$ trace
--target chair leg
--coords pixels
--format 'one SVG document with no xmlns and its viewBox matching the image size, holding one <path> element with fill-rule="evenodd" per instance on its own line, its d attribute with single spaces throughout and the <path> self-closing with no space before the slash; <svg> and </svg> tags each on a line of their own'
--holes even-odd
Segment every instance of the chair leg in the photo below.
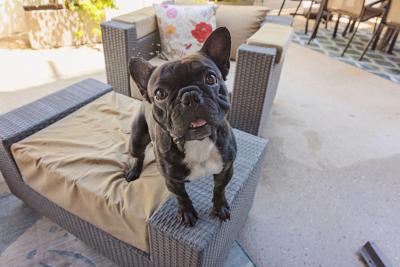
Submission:
<svg viewBox="0 0 400 267">
<path fill-rule="evenodd" d="M 356 21 L 357 20 L 354 20 L 350 28 L 349 32 L 352 33 L 353 33 L 354 29 L 355 29 Z"/>
<path fill-rule="evenodd" d="M 374 41 L 373 42 L 371 49 L 372 50 L 376 50 L 376 49 L 378 45 L 379 40 L 381 36 L 383 29 L 383 27 L 378 26 L 378 28 L 376 32 L 377 35 Z"/>
<path fill-rule="evenodd" d="M 328 12 L 326 15 L 325 22 L 325 29 L 329 28 L 328 27 L 329 21 L 333 20 L 332 19 L 333 14 L 332 16 L 332 14 Z"/>
<path fill-rule="evenodd" d="M 394 35 L 389 48 L 388 53 L 391 54 L 393 53 L 394 48 L 396 44 L 397 39 L 399 35 L 399 31 L 398 29 Z"/>
<path fill-rule="evenodd" d="M 307 18 L 305 28 L 305 34 L 308 34 L 309 22 L 313 6 L 314 2 L 314 0 L 311 1 L 311 2 L 307 16 Z"/>
<path fill-rule="evenodd" d="M 375 32 L 365 48 L 362 54 L 359 59 L 359 61 L 362 61 L 366 53 L 373 41 L 377 38 L 379 39 L 380 32 L 383 28 L 383 26 L 381 23 L 378 27 L 377 31 L 375 31 Z"/>
<path fill-rule="evenodd" d="M 353 33 L 346 46 L 341 55 L 341 57 L 343 57 L 351 43 L 356 34 L 359 27 L 361 23 L 361 21 L 358 21 L 358 24 L 357 24 Z"/>
<path fill-rule="evenodd" d="M 373 30 L 373 33 L 375 33 L 377 28 L 379 17 L 376 17 Z"/>
<path fill-rule="evenodd" d="M 278 16 L 280 16 L 282 10 L 285 4 L 286 0 L 283 0 L 283 1 L 278 13 Z"/>
<path fill-rule="evenodd" d="M 294 18 L 296 16 L 301 5 L 303 0 L 300 0 L 298 5 L 295 11 L 292 15 Z"/>
<path fill-rule="evenodd" d="M 319 27 L 320 24 L 323 17 L 323 12 L 318 14 L 316 19 L 313 31 L 307 43 L 309 45 L 314 38 L 316 38 Z"/>
<path fill-rule="evenodd" d="M 333 34 L 333 36 L 331 37 L 336 38 L 337 33 L 340 21 L 341 15 L 342 14 L 339 14 L 337 20 L 337 22 L 336 22 Z"/>
<path fill-rule="evenodd" d="M 352 22 L 352 20 L 350 17 L 349 21 L 346 26 L 345 29 L 342 34 L 343 37 L 346 37 L 347 33 Z"/>
</svg>

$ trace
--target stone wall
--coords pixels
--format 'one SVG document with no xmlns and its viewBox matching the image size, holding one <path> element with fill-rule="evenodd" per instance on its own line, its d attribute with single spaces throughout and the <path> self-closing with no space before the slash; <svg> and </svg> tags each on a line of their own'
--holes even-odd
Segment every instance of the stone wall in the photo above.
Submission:
<svg viewBox="0 0 400 267">
<path fill-rule="evenodd" d="M 66 9 L 60 9 L 58 10 L 45 10 L 25 11 L 25 17 L 28 30 L 28 35 L 30 44 L 33 49 L 40 49 L 53 48 L 67 46 L 73 46 L 90 43 L 96 43 L 101 41 L 99 26 L 88 18 L 77 12 L 73 12 Z"/>
<path fill-rule="evenodd" d="M 22 33 L 27 31 L 24 15 L 24 12 L 22 4 L 23 0 L 0 0 L 0 38 L 9 36 L 18 33 Z"/>
</svg>

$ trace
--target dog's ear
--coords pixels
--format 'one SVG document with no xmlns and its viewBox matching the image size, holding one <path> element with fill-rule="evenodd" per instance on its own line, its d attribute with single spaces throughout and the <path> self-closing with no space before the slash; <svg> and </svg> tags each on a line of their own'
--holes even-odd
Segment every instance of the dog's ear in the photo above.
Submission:
<svg viewBox="0 0 400 267">
<path fill-rule="evenodd" d="M 153 66 L 147 61 L 141 58 L 136 57 L 132 57 L 129 61 L 129 68 L 130 74 L 137 85 L 142 96 L 147 100 L 149 100 L 148 94 L 147 93 L 147 88 L 150 77 L 155 68 L 154 66 Z"/>
<path fill-rule="evenodd" d="M 226 80 L 226 77 L 229 71 L 230 65 L 231 36 L 230 33 L 226 27 L 220 27 L 213 31 L 208 38 L 200 51 L 204 53 L 211 59 L 214 61 L 220 70 L 224 80 Z"/>
</svg>

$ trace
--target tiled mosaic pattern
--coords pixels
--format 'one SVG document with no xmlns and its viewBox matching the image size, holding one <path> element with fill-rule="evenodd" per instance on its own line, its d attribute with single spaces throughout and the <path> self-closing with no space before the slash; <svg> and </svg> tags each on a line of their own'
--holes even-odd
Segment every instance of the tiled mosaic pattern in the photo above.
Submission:
<svg viewBox="0 0 400 267">
<path fill-rule="evenodd" d="M 347 63 L 394 82 L 400 84 L 400 41 L 398 40 L 392 55 L 377 50 L 373 51 L 369 49 L 362 62 L 358 60 L 366 45 L 372 36 L 371 30 L 365 29 L 359 29 L 344 57 L 340 56 L 351 35 L 350 33 L 345 37 L 342 36 L 342 32 L 345 26 L 340 27 L 336 39 L 332 38 L 333 30 L 332 24 L 328 29 L 320 27 L 317 38 L 312 41 L 310 45 L 307 44 L 310 33 L 306 36 L 303 29 L 296 29 L 293 41 L 301 45 L 309 47 L 314 50 L 322 53 L 343 62 Z"/>
</svg>

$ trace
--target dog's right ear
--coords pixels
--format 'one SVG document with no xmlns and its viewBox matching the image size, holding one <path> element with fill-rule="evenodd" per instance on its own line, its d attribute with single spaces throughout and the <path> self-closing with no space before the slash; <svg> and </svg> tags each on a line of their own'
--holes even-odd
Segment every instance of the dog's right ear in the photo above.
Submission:
<svg viewBox="0 0 400 267">
<path fill-rule="evenodd" d="M 136 57 L 132 57 L 129 61 L 129 68 L 130 74 L 137 85 L 142 96 L 147 100 L 149 100 L 148 94 L 147 93 L 147 88 L 150 77 L 155 68 L 154 66 L 153 66 L 147 61 L 141 58 Z"/>
</svg>

